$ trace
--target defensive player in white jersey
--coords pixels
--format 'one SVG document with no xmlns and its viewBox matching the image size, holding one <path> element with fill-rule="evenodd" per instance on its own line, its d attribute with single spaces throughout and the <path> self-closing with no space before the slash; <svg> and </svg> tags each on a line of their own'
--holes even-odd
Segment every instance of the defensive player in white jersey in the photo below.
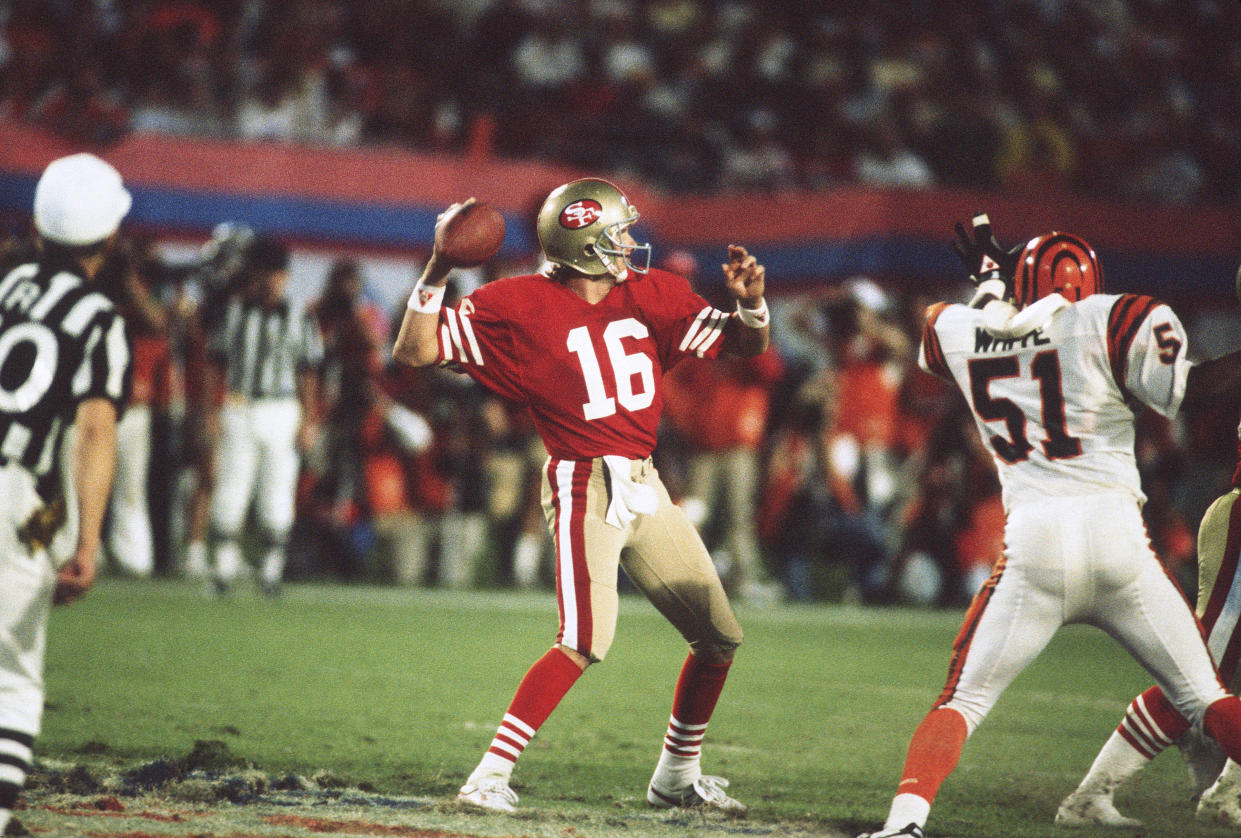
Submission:
<svg viewBox="0 0 1241 838">
<path fill-rule="evenodd" d="M 998 247 L 985 214 L 976 218 L 973 240 L 961 228 L 959 249 L 980 289 L 970 305 L 938 303 L 928 309 L 919 357 L 922 368 L 959 386 L 999 470 L 1006 513 L 1005 553 L 968 610 L 954 647 L 946 686 L 913 735 L 898 789 L 883 828 L 868 837 L 921 836 L 936 792 L 957 763 L 965 742 L 1013 679 L 1037 656 L 1064 623 L 1094 624 L 1118 640 L 1155 678 L 1177 710 L 1214 737 L 1229 756 L 1241 755 L 1241 701 L 1224 689 L 1189 606 L 1152 551 L 1140 513 L 1144 500 L 1134 454 L 1135 410 L 1144 404 L 1169 417 L 1184 404 L 1235 395 L 1241 384 L 1241 367 L 1235 354 L 1200 366 L 1187 362 L 1185 331 L 1172 309 L 1147 296 L 1102 294 L 1102 272 L 1093 249 L 1078 237 L 1058 232 L 1032 239 L 1019 253 Z"/>
</svg>

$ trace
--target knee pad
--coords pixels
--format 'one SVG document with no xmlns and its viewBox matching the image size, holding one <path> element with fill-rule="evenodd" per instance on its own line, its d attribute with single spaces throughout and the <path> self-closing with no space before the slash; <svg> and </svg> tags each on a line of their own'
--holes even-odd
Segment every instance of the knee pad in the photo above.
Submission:
<svg viewBox="0 0 1241 838">
<path fill-rule="evenodd" d="M 696 656 L 705 655 L 709 658 L 718 657 L 726 653 L 731 652 L 740 646 L 742 642 L 742 634 L 738 631 L 735 635 L 693 640 L 689 641 L 690 648 Z"/>
</svg>

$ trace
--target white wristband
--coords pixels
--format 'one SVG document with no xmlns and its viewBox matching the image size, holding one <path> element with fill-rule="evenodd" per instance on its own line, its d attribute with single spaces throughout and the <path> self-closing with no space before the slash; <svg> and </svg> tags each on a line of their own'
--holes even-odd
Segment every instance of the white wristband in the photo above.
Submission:
<svg viewBox="0 0 1241 838">
<path fill-rule="evenodd" d="M 438 312 L 442 306 L 442 301 L 445 294 L 446 286 L 426 286 L 420 281 L 415 286 L 407 304 L 408 309 L 415 312 L 433 314 Z"/>
<path fill-rule="evenodd" d="M 737 301 L 737 313 L 740 320 L 744 325 L 750 328 L 761 328 L 767 326 L 770 321 L 769 311 L 765 299 L 762 299 L 758 308 L 752 309 L 743 307 L 740 300 Z"/>
</svg>

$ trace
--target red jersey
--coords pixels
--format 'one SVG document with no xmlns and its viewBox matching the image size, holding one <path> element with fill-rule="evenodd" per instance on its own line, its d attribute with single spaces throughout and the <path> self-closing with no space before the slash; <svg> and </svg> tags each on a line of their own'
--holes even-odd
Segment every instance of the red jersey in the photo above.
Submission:
<svg viewBox="0 0 1241 838">
<path fill-rule="evenodd" d="M 551 457 L 580 461 L 611 454 L 641 460 L 653 452 L 663 400 L 661 380 L 663 373 L 685 357 L 717 357 L 722 347 L 724 325 L 735 315 L 712 308 L 681 276 L 656 269 L 614 286 L 602 301 L 591 305 L 561 283 L 540 274 L 503 278 L 478 288 L 455 308 L 441 309 L 439 336 L 440 361 L 456 365 L 490 390 L 526 405 Z"/>
</svg>

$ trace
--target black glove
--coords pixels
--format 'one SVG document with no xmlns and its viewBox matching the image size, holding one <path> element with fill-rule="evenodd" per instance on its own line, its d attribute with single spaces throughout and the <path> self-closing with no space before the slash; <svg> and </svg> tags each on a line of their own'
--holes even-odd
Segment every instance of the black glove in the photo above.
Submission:
<svg viewBox="0 0 1241 838">
<path fill-rule="evenodd" d="M 1001 279 L 1010 293 L 1022 246 L 1006 249 L 998 243 L 991 228 L 991 223 L 986 213 L 979 212 L 972 218 L 973 236 L 968 235 L 963 225 L 958 221 L 955 226 L 956 239 L 953 243 L 953 248 L 964 265 L 975 286 L 992 279 Z"/>
</svg>

